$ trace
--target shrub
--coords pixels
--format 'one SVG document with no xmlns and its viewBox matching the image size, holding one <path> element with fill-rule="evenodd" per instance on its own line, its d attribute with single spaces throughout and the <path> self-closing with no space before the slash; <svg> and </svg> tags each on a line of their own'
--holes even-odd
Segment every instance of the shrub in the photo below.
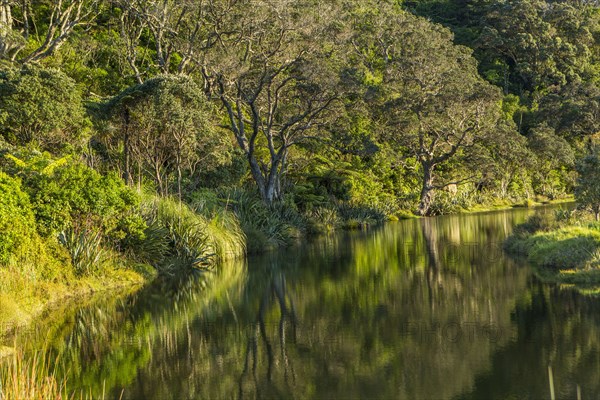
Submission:
<svg viewBox="0 0 600 400">
<path fill-rule="evenodd" d="M 0 171 L 0 267 L 7 267 L 28 281 L 36 280 L 41 278 L 52 279 L 70 273 L 69 259 L 54 239 L 42 239 L 37 232 L 33 210 L 27 194 L 22 190 L 20 181 Z"/>
<path fill-rule="evenodd" d="M 0 232 L 2 232 L 2 238 L 0 241 L 0 264 L 8 262 L 11 256 L 22 254 L 32 248 L 32 241 L 36 240 L 36 228 L 35 221 L 28 195 L 22 191 L 20 181 L 11 177 L 0 171 Z"/>
<path fill-rule="evenodd" d="M 47 150 L 54 150 L 77 142 L 82 133 L 91 125 L 86 117 L 80 92 L 75 82 L 61 71 L 54 69 L 46 69 L 33 65 L 29 65 L 19 70 L 10 70 L 0 73 L 0 133 L 10 144 L 24 145 L 32 142 Z"/>
<path fill-rule="evenodd" d="M 32 207 L 37 222 L 38 230 L 42 236 L 53 236 L 71 227 L 81 230 L 94 228 L 116 241 L 124 239 L 128 234 L 140 234 L 144 227 L 139 218 L 134 217 L 139 204 L 139 195 L 126 186 L 118 176 L 111 174 L 104 176 L 93 169 L 75 161 L 65 158 L 55 160 L 45 155 L 29 152 L 16 156 L 9 154 L 5 155 L 4 162 L 11 174 L 22 176 L 25 190 L 29 193 Z"/>
<path fill-rule="evenodd" d="M 245 237 L 236 218 L 225 210 L 215 212 L 209 217 L 199 214 L 187 205 L 179 201 L 168 198 L 151 197 L 144 201 L 143 212 L 150 228 L 146 230 L 146 240 L 150 240 L 155 243 L 155 249 L 163 252 L 163 260 L 157 266 L 164 269 L 176 264 L 189 268 L 206 268 L 214 265 L 217 261 L 241 255 L 245 253 Z M 166 243 L 159 240 L 161 234 L 168 239 Z M 150 247 L 145 244 L 144 248 Z"/>
<path fill-rule="evenodd" d="M 102 246 L 102 237 L 99 232 L 87 231 L 83 231 L 79 232 L 72 228 L 70 228 L 59 234 L 59 241 L 69 252 L 75 273 L 80 276 L 85 275 L 90 275 L 101 271 L 107 259 L 107 253 Z"/>
</svg>

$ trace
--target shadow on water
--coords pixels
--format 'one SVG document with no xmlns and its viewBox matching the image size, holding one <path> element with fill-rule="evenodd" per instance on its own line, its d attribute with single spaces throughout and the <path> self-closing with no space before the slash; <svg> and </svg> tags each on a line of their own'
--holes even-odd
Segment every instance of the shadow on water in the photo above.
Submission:
<svg viewBox="0 0 600 400">
<path fill-rule="evenodd" d="M 514 225 L 526 219 L 528 209 L 504 212 L 410 220 L 387 225 L 368 232 L 344 233 L 319 238 L 298 247 L 251 258 L 247 264 L 225 266 L 218 272 L 179 282 L 166 282 L 120 299 L 113 299 L 76 310 L 60 328 L 52 329 L 49 351 L 62 352 L 69 385 L 111 394 L 107 398 L 142 399 L 265 398 L 389 398 L 430 399 L 549 398 L 547 367 L 552 365 L 557 398 L 575 398 L 578 384 L 584 399 L 600 397 L 600 324 L 599 301 L 567 290 L 539 283 L 526 265 L 520 265 L 504 256 L 500 246 Z M 27 344 L 40 347 L 39 341 L 29 338 Z"/>
</svg>

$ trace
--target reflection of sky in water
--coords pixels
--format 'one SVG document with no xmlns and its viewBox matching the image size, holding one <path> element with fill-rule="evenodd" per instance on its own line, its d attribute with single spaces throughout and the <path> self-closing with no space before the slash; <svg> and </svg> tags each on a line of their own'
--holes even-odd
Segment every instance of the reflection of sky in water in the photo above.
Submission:
<svg viewBox="0 0 600 400">
<path fill-rule="evenodd" d="M 402 221 L 366 232 L 345 233 L 314 239 L 300 247 L 251 258 L 246 266 L 239 262 L 180 284 L 164 283 L 121 298 L 104 298 L 77 310 L 71 309 L 47 324 L 53 352 L 64 350 L 71 388 L 92 386 L 94 393 L 102 393 L 103 381 L 112 397 L 128 399 L 238 398 L 385 398 L 430 399 L 549 398 L 548 365 L 552 365 L 558 398 L 575 398 L 578 384 L 584 399 L 600 397 L 600 306 L 598 300 L 582 297 L 575 292 L 539 284 L 528 267 L 506 258 L 499 247 L 514 225 L 524 220 L 529 210 Z"/>
</svg>

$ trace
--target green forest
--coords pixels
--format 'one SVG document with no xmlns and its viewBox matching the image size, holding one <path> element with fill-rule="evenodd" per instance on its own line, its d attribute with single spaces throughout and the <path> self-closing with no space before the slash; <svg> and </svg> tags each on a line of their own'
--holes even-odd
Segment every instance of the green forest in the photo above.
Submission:
<svg viewBox="0 0 600 400">
<path fill-rule="evenodd" d="M 600 5 L 594 0 L 328 0 L 69 0 L 0 0 L 0 303 L 0 329 L 28 320 L 43 304 L 68 295 L 143 282 L 159 274 L 173 276 L 190 270 L 211 268 L 219 261 L 290 244 L 307 235 L 341 229 L 360 229 L 390 220 L 541 203 L 576 197 L 580 214 L 521 229 L 517 253 L 548 253 L 536 233 L 562 229 L 577 237 L 585 236 L 581 255 L 600 247 L 600 189 Z M 600 251 L 593 260 L 580 256 L 589 266 L 600 266 Z M 540 264 L 555 266 L 555 259 Z"/>
</svg>

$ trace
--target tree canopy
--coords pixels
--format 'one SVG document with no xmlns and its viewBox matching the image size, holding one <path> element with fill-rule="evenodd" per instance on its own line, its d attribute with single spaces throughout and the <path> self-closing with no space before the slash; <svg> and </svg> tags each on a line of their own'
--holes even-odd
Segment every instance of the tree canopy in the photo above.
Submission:
<svg viewBox="0 0 600 400">
<path fill-rule="evenodd" d="M 268 205 L 285 202 L 299 208 L 338 207 L 340 202 L 408 210 L 426 215 L 500 198 L 510 203 L 537 197 L 556 198 L 571 192 L 574 182 L 574 159 L 583 156 L 585 140 L 597 132 L 600 37 L 598 4 L 586 1 L 502 0 L 333 1 L 323 4 L 312 0 L 207 2 L 139 0 L 131 1 L 80 0 L 69 2 L 2 2 L 0 17 L 0 132 L 7 146 L 25 146 L 50 151 L 55 155 L 76 154 L 103 174 L 114 170 L 130 185 L 152 184 L 158 193 L 190 198 L 199 187 L 249 187 Z M 324 189 L 322 183 L 343 171 L 345 191 Z"/>
</svg>

